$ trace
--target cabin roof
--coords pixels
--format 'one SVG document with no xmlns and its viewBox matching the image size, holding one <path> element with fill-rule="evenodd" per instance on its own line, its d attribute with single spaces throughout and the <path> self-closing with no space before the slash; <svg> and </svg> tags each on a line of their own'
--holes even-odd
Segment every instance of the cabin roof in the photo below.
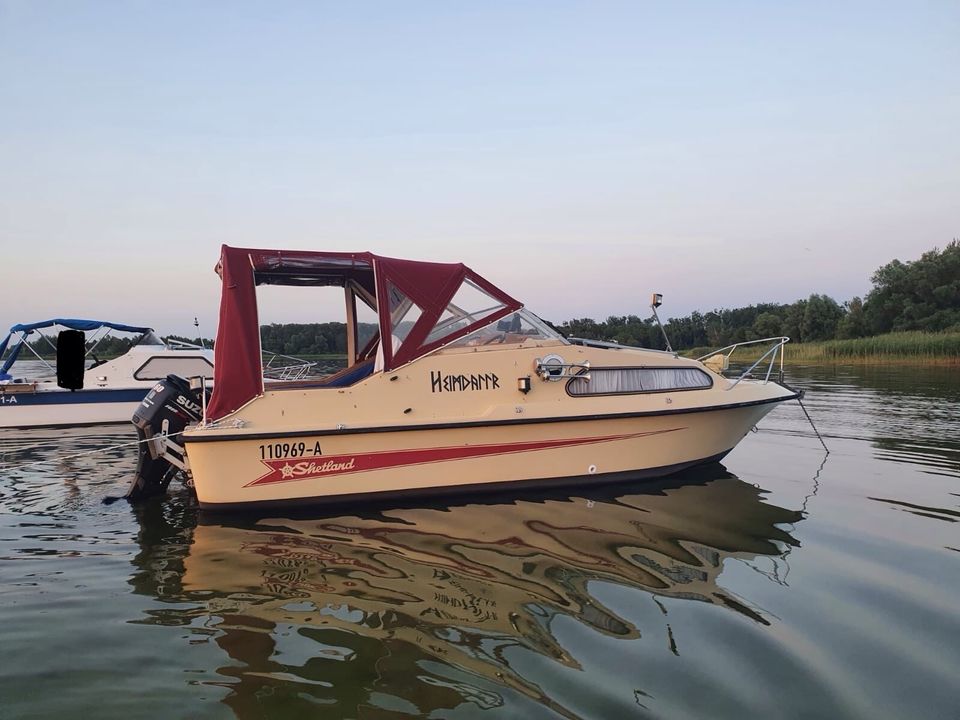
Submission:
<svg viewBox="0 0 960 720">
<path fill-rule="evenodd" d="M 380 349 L 384 371 L 392 370 L 519 309 L 522 304 L 462 263 L 437 263 L 393 258 L 366 252 L 328 252 L 237 248 L 224 245 L 216 269 L 222 281 L 219 329 L 216 344 L 214 393 L 207 411 L 211 420 L 230 414 L 263 392 L 256 286 L 265 285 L 357 287 L 378 315 Z"/>
</svg>

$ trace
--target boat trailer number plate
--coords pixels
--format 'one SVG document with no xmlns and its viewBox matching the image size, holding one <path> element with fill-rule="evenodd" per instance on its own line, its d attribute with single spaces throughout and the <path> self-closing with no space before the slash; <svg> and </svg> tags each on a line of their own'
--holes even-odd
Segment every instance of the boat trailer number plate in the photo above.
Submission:
<svg viewBox="0 0 960 720">
<path fill-rule="evenodd" d="M 314 457 L 322 455 L 320 443 L 316 442 L 312 445 L 302 442 L 296 442 L 292 443 L 274 443 L 259 446 L 261 456 L 261 460 L 306 457 Z"/>
</svg>

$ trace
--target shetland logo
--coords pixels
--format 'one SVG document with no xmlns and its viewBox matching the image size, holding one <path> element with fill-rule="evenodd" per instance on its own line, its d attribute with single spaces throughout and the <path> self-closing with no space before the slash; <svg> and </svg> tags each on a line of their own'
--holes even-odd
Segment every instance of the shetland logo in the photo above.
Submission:
<svg viewBox="0 0 960 720">
<path fill-rule="evenodd" d="M 308 476 L 315 476 L 333 472 L 341 472 L 351 470 L 355 468 L 355 458 L 351 458 L 348 462 L 337 462 L 329 460 L 322 463 L 310 462 L 287 463 L 279 468 L 281 473 L 282 479 L 295 479 Z"/>
</svg>

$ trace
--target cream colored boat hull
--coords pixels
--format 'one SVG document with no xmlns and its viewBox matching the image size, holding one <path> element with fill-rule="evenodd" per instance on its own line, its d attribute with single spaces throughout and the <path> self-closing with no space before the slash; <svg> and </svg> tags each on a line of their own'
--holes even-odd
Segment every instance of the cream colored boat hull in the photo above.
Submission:
<svg viewBox="0 0 960 720">
<path fill-rule="evenodd" d="M 524 482 L 603 481 L 615 476 L 663 475 L 697 464 L 719 460 L 774 406 L 773 402 L 740 407 L 634 417 L 409 430 L 331 433 L 190 442 L 187 447 L 198 499 L 205 508 L 359 499 L 379 494 L 399 495 L 413 492 L 468 491 Z"/>
<path fill-rule="evenodd" d="M 710 366 L 672 352 L 563 338 L 519 302 L 462 264 L 416 262 L 369 254 L 224 248 L 217 268 L 223 282 L 215 391 L 199 425 L 182 431 L 183 453 L 160 440 L 163 452 L 135 482 L 139 492 L 162 490 L 167 463 L 190 471 L 200 504 L 210 508 L 337 500 L 409 493 L 464 491 L 530 482 L 595 481 L 626 475 L 660 475 L 723 457 L 775 405 L 799 394 L 769 379 L 786 337 L 753 341 L 774 344 L 735 380 L 722 375 L 738 343 L 705 356 Z M 326 378 L 264 387 L 253 351 L 261 349 L 255 295 L 257 284 L 343 287 L 346 312 L 346 369 Z M 358 301 L 377 312 L 379 333 L 363 349 L 359 348 Z"/>
<path fill-rule="evenodd" d="M 521 483 L 599 482 L 620 477 L 664 475 L 692 465 L 717 460 L 730 451 L 775 405 L 797 395 L 777 383 L 751 380 L 735 383 L 707 370 L 709 388 L 629 394 L 570 395 L 566 379 L 555 383 L 534 376 L 528 391 L 519 389 L 540 355 L 560 351 L 568 362 L 588 364 L 594 374 L 603 367 L 704 368 L 694 361 L 644 350 L 607 350 L 558 344 L 443 352 L 423 358 L 394 373 L 379 373 L 346 388 L 273 387 L 222 422 L 186 431 L 183 438 L 197 496 L 203 507 L 228 509 L 241 506 L 342 501 L 380 495 L 469 491 Z"/>
</svg>

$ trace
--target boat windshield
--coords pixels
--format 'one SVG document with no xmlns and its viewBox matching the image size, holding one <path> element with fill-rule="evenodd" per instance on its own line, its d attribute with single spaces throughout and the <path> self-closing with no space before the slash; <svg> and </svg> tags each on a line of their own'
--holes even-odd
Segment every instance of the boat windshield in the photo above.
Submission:
<svg viewBox="0 0 960 720">
<path fill-rule="evenodd" d="M 151 330 L 143 334 L 136 344 L 139 345 L 154 345 L 161 346 L 165 345 L 165 342 Z"/>
<path fill-rule="evenodd" d="M 516 344 L 531 340 L 555 340 L 567 343 L 564 338 L 538 317 L 524 308 L 516 312 L 486 326 L 452 343 L 446 347 L 473 347 L 483 345 L 495 345 Z"/>
</svg>

